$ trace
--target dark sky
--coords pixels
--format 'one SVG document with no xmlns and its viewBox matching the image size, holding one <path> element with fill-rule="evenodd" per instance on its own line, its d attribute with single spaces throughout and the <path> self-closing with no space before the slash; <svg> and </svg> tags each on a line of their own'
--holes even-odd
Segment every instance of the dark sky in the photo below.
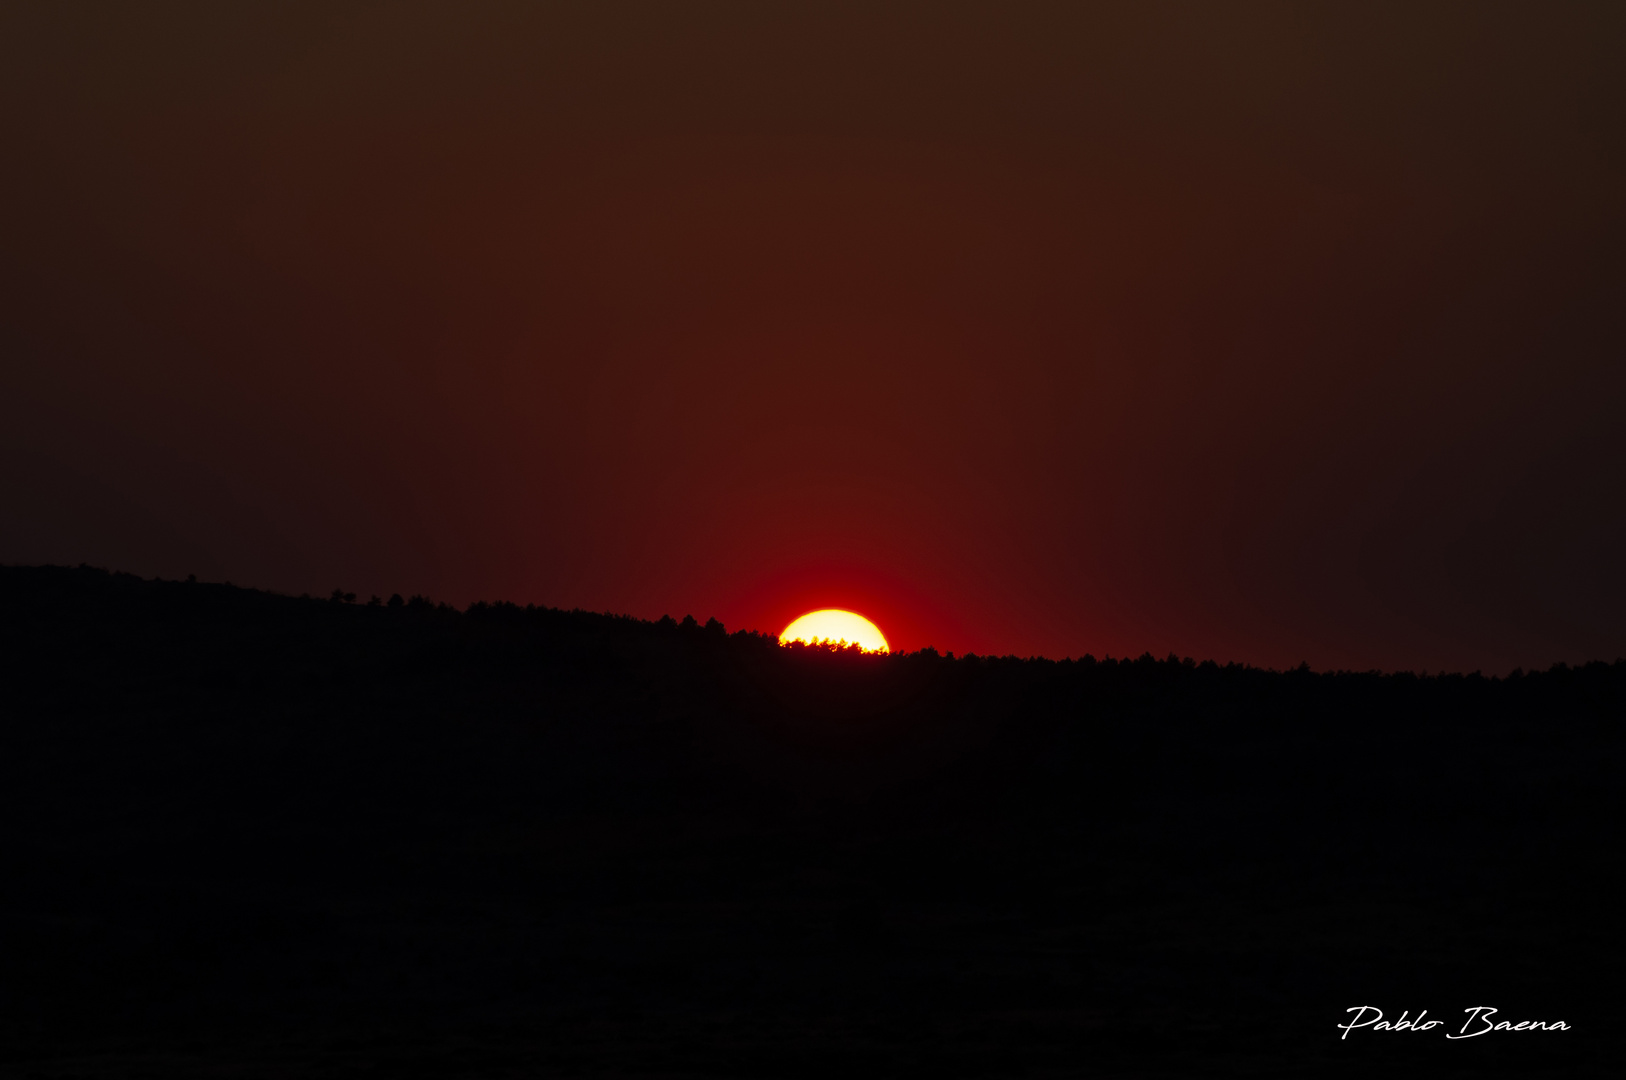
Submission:
<svg viewBox="0 0 1626 1080">
<path fill-rule="evenodd" d="M 482 597 L 775 629 L 809 606 L 849 606 L 872 616 L 898 646 L 1046 655 L 1169 653 L 1280 666 L 1495 669 L 1626 655 L 1626 4 L 1346 4 L 614 4 L 576 5 L 7 5 L 0 26 L 0 561 L 80 563 L 302 592 L 423 593 L 461 605 Z"/>
</svg>

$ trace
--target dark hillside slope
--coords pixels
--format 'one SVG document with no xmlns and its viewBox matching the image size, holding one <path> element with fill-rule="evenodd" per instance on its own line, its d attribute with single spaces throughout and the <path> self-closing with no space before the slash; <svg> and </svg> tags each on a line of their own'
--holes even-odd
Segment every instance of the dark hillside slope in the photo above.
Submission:
<svg viewBox="0 0 1626 1080">
<path fill-rule="evenodd" d="M 370 606 L 63 568 L 0 569 L 0 1076 L 822 1076 L 853 1067 L 889 1075 L 1614 1075 L 1618 1064 L 1622 787 L 1626 755 L 1626 663 L 1596 664 L 1500 679 L 1268 671 L 1168 660 L 1068 661 L 836 654 L 707 626 L 513 607 Z M 1336 1036 L 1345 1009 L 1364 1003 L 1461 1022 L 1464 1007 L 1490 1004 L 1512 1019 L 1567 1019 L 1575 1030 L 1445 1042 L 1435 1034 Z"/>
</svg>

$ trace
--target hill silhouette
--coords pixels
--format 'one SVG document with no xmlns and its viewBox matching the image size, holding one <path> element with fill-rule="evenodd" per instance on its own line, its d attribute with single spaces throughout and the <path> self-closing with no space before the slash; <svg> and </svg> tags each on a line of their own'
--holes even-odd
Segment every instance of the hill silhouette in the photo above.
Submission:
<svg viewBox="0 0 1626 1080">
<path fill-rule="evenodd" d="M 0 949 L 0 1074 L 40 1076 L 821 1076 L 858 1067 L 880 1075 L 1602 1075 L 1618 1061 L 1621 766 L 1626 759 L 1626 662 L 1599 663 L 1510 676 L 1281 672 L 1171 658 L 1044 660 L 779 646 L 774 637 L 705 624 L 485 603 L 460 611 L 422 599 L 294 598 L 217 584 L 147 580 L 81 567 L 1 567 L 0 578 L 0 834 L 6 867 Z M 1346 1008 L 1367 1004 L 1460 1022 L 1463 1008 L 1491 1004 L 1507 1019 L 1566 1019 L 1573 1031 L 1450 1041 L 1420 1034 L 1337 1039 Z"/>
</svg>

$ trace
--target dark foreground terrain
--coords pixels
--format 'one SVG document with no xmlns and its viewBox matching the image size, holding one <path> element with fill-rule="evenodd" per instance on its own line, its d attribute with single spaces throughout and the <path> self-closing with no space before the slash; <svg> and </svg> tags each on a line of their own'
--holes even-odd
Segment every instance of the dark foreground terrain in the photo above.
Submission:
<svg viewBox="0 0 1626 1080">
<path fill-rule="evenodd" d="M 1053 662 L 914 654 L 883 658 L 783 649 L 756 635 L 548 610 L 357 605 L 65 568 L 0 568 L 0 1075 L 49 1077 L 493 1077 L 1170 1076 L 1619 1076 L 1622 1062 L 1621 835 L 1626 663 L 1498 679 L 1272 672 L 1168 660 Z M 1498 1007 L 1496 1019 L 1566 1021 L 1572 1031 L 1505 1032 L 1448 1042 L 1469 1006 Z M 1358 1004 L 1446 1020 L 1430 1032 L 1336 1031 Z"/>
</svg>

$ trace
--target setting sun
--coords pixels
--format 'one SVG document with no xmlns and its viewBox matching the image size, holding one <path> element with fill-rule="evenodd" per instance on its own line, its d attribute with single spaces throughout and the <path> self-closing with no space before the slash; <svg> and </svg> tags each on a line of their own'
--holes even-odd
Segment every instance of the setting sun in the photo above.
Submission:
<svg viewBox="0 0 1626 1080">
<path fill-rule="evenodd" d="M 787 644 L 794 641 L 856 644 L 867 651 L 889 652 L 888 642 L 876 625 L 867 619 L 853 612 L 837 609 L 822 609 L 805 614 L 791 622 L 780 635 L 780 643 Z"/>
</svg>

